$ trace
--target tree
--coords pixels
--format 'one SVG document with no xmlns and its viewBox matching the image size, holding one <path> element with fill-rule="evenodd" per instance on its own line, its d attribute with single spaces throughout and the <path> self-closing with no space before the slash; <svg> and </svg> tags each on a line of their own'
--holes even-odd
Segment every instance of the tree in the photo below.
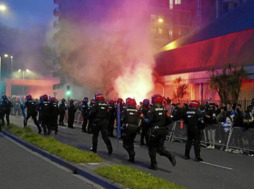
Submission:
<svg viewBox="0 0 254 189">
<path fill-rule="evenodd" d="M 240 91 L 242 84 L 243 79 L 246 78 L 248 74 L 246 70 L 245 71 L 243 67 L 238 67 L 231 64 L 227 64 L 222 70 L 215 70 L 213 67 L 211 71 L 212 74 L 209 81 L 210 87 L 212 89 L 217 91 L 220 97 L 221 101 L 226 103 L 229 102 L 233 103 L 237 103 L 239 96 Z"/>
<path fill-rule="evenodd" d="M 173 92 L 173 94 L 174 98 L 178 100 L 178 101 L 182 100 L 183 97 L 187 94 L 189 93 L 187 92 L 188 86 L 185 84 L 181 84 L 182 80 L 181 77 L 179 77 L 175 79 L 174 82 L 176 85 L 177 86 L 176 91 Z"/>
</svg>

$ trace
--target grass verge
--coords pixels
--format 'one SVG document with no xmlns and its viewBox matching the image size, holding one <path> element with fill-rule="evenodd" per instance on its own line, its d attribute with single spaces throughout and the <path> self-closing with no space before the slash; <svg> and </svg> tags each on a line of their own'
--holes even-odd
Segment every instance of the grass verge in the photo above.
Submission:
<svg viewBox="0 0 254 189">
<path fill-rule="evenodd" d="M 21 139 L 38 147 L 52 154 L 62 158 L 68 161 L 76 163 L 87 163 L 96 162 L 100 162 L 103 160 L 97 154 L 90 152 L 83 151 L 71 146 L 61 143 L 57 141 L 52 137 L 45 137 L 37 134 L 32 131 L 30 127 L 26 127 L 25 129 L 21 128 L 18 127 L 12 124 L 11 125 L 8 131 L 9 132 L 14 135 Z"/>
<path fill-rule="evenodd" d="M 155 177 L 150 174 L 144 173 L 141 171 L 128 167 L 120 165 L 113 165 L 115 166 L 110 166 L 100 167 L 94 171 L 100 175 L 116 182 L 120 183 L 124 186 L 131 189 L 184 189 L 184 187 L 179 186 L 173 183 L 171 183 L 163 179 L 156 177 Z"/>
<path fill-rule="evenodd" d="M 40 148 L 48 152 L 64 159 L 68 161 L 76 163 L 80 163 L 101 162 L 102 160 L 98 155 L 90 152 L 83 151 L 71 146 L 61 143 L 57 141 L 52 137 L 45 137 L 37 134 L 32 131 L 30 127 L 27 127 L 24 129 L 11 124 L 10 129 L 9 127 L 8 132 L 23 140 Z M 171 183 L 165 180 L 151 175 L 135 169 L 126 166 L 120 165 L 114 165 L 112 166 L 100 167 L 94 171 L 97 173 L 97 174 L 114 181 L 121 184 L 125 187 L 132 189 L 184 189 L 184 187 L 179 186 L 173 183 Z"/>
</svg>

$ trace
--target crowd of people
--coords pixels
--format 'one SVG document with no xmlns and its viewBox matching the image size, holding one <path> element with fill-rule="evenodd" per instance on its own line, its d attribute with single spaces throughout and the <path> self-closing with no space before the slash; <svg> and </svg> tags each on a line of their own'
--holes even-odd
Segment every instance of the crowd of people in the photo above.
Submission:
<svg viewBox="0 0 254 189">
<path fill-rule="evenodd" d="M 26 127 L 28 119 L 31 117 L 38 129 L 38 133 L 46 135 L 50 135 L 53 130 L 56 135 L 58 134 L 58 125 L 64 126 L 66 115 L 67 112 L 67 124 L 68 128 L 74 128 L 75 115 L 77 111 L 80 111 L 82 116 L 82 124 L 81 131 L 87 133 L 92 134 L 92 144 L 91 151 L 97 153 L 98 140 L 99 132 L 101 132 L 102 138 L 107 147 L 109 156 L 113 151 L 110 137 L 114 137 L 114 128 L 117 124 L 119 132 L 117 137 L 123 139 L 123 147 L 127 152 L 129 157 L 127 161 L 135 162 L 135 156 L 134 141 L 138 133 L 140 133 L 140 144 L 148 146 L 148 153 L 151 161 L 150 168 L 156 170 L 157 168 L 156 153 L 169 159 L 172 165 L 176 165 L 175 155 L 164 147 L 164 143 L 168 134 L 168 125 L 174 121 L 183 120 L 187 127 L 187 133 L 188 137 L 186 143 L 184 156 L 185 160 L 190 159 L 190 151 L 193 143 L 196 161 L 203 161 L 200 154 L 201 131 L 206 127 L 208 131 L 209 144 L 208 148 L 215 149 L 215 132 L 214 127 L 209 126 L 220 123 L 223 127 L 225 139 L 233 126 L 250 128 L 253 127 L 254 99 L 245 112 L 242 112 L 240 104 L 234 105 L 229 104 L 224 104 L 220 107 L 213 103 L 208 102 L 204 105 L 200 105 L 198 101 L 192 101 L 188 104 L 184 104 L 181 108 L 179 103 L 175 104 L 171 102 L 169 98 L 165 98 L 160 95 L 156 94 L 152 96 L 151 100 L 145 99 L 138 106 L 135 99 L 131 98 L 113 100 L 113 99 L 106 101 L 102 94 L 97 94 L 89 101 L 89 97 L 84 97 L 83 101 L 75 101 L 72 99 L 67 100 L 63 98 L 59 101 L 54 97 L 50 97 L 45 94 L 38 99 L 33 99 L 31 95 L 27 95 L 24 100 L 18 99 L 8 100 L 7 95 L 2 95 L 0 106 L 0 114 L 2 121 L 0 124 L 0 129 L 5 124 L 4 119 L 6 116 L 7 125 L 10 125 L 9 116 L 11 112 L 15 115 L 24 115 L 24 127 Z M 13 111 L 16 105 L 17 101 L 20 109 Z M 236 138 L 236 142 L 240 142 L 239 138 Z M 221 143 L 226 144 L 225 140 Z"/>
<path fill-rule="evenodd" d="M 246 131 L 250 131 L 251 128 L 254 128 L 254 99 L 252 99 L 251 103 L 244 112 L 240 104 L 222 103 L 220 107 L 217 104 L 207 101 L 206 104 L 200 106 L 199 108 L 203 117 L 205 126 L 205 134 L 207 137 L 206 143 L 210 144 L 206 147 L 210 149 L 215 149 L 216 139 L 218 139 L 217 145 L 219 142 L 218 148 L 227 152 L 239 153 L 243 153 L 242 149 L 243 147 L 243 139 L 242 132 L 246 133 L 246 138 L 248 142 L 248 148 L 253 150 L 253 143 L 254 137 L 252 132 L 243 132 Z M 171 114 L 174 120 L 179 120 L 183 119 L 183 116 L 188 108 L 188 106 L 184 105 L 180 108 L 180 104 L 172 104 Z M 233 144 L 236 148 L 227 148 L 229 141 L 228 140 L 230 133 Z M 234 127 L 236 132 L 232 132 Z"/>
</svg>

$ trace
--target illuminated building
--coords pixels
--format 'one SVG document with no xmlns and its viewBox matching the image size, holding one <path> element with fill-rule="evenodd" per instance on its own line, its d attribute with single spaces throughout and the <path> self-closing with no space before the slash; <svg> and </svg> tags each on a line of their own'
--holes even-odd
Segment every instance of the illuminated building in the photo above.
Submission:
<svg viewBox="0 0 254 189">
<path fill-rule="evenodd" d="M 254 84 L 253 76 L 254 70 L 254 55 L 253 51 L 254 47 L 254 1 L 249 0 L 238 7 L 217 19 L 205 27 L 201 28 L 194 33 L 179 39 L 168 45 L 163 48 L 161 53 L 157 54 L 157 65 L 156 69 L 160 76 L 164 77 L 164 88 L 166 96 L 172 96 L 172 90 L 173 80 L 178 77 L 182 78 L 184 83 L 189 84 L 190 93 L 187 99 L 196 99 L 198 100 L 211 98 L 219 100 L 219 98 L 215 91 L 211 91 L 208 84 L 208 81 L 210 77 L 208 71 L 213 68 L 220 69 L 224 66 L 230 63 L 231 64 L 244 67 L 249 73 L 249 77 L 245 81 L 240 94 L 240 101 L 245 99 L 249 100 L 253 98 Z"/>
</svg>

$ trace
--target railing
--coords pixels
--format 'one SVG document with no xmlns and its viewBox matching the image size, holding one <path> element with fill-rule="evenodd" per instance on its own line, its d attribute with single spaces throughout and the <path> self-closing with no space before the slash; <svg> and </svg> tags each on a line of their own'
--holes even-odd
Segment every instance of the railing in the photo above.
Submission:
<svg viewBox="0 0 254 189">
<path fill-rule="evenodd" d="M 234 127 L 228 131 L 228 133 L 225 132 L 223 126 L 219 124 L 214 124 L 212 125 L 208 125 L 203 131 L 202 136 L 201 143 L 206 146 L 210 144 L 208 140 L 208 130 L 215 130 L 215 145 L 219 147 L 224 147 L 224 149 L 232 148 L 233 149 L 239 149 L 245 151 L 254 151 L 254 128 L 244 129 L 246 128 L 240 127 Z M 177 121 L 172 123 L 169 127 L 170 132 L 168 136 L 171 142 L 172 141 L 183 140 L 183 141 L 187 140 L 187 127 L 184 123 L 181 129 L 180 124 L 182 123 L 179 121 Z"/>
</svg>

